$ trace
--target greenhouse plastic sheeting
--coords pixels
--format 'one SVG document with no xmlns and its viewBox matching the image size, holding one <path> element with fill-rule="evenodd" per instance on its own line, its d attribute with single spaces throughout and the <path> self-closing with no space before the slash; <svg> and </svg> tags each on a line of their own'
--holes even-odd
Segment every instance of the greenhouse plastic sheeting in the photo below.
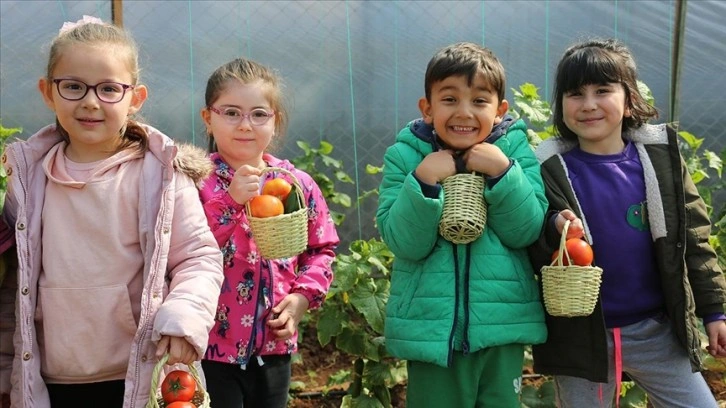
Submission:
<svg viewBox="0 0 726 408">
<path fill-rule="evenodd" d="M 679 121 L 681 128 L 705 139 L 704 147 L 718 152 L 726 146 L 726 112 L 723 108 L 726 85 L 726 31 L 723 27 L 726 1 L 687 1 L 683 39 L 679 110 L 675 118 L 670 117 L 672 57 L 675 51 L 677 1 L 221 1 L 126 1 L 121 2 L 123 23 L 137 41 L 141 50 L 142 82 L 149 86 L 150 96 L 142 111 L 143 119 L 175 138 L 204 146 L 207 138 L 199 115 L 207 77 L 219 65 L 238 56 L 251 58 L 276 69 L 284 79 L 291 114 L 290 127 L 279 156 L 290 158 L 302 155 L 295 142 L 302 139 L 316 146 L 322 139 L 334 144 L 334 154 L 357 183 L 338 186 L 354 198 L 376 187 L 379 177 L 365 174 L 366 164 L 380 166 L 384 150 L 392 142 L 399 128 L 418 116 L 417 99 L 423 95 L 423 77 L 427 61 L 437 49 L 453 42 L 470 41 L 484 44 L 497 54 L 507 70 L 507 97 L 512 101 L 512 89 L 526 82 L 535 84 L 544 98 L 550 100 L 555 66 L 564 49 L 575 40 L 591 37 L 618 37 L 632 49 L 638 62 L 641 78 L 651 89 L 661 116 L 659 122 Z M 64 21 L 76 21 L 86 14 L 112 20 L 111 1 L 0 1 L 0 117 L 5 127 L 22 127 L 24 138 L 54 119 L 37 92 L 37 79 L 44 74 L 48 45 Z M 374 230 L 375 199 L 369 199 L 359 209 L 350 209 L 340 235 L 348 240 L 369 236 Z"/>
</svg>

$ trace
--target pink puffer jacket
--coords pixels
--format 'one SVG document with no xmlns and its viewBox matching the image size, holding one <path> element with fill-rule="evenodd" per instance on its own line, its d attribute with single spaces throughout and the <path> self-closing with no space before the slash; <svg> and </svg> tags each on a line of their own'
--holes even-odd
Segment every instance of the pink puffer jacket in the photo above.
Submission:
<svg viewBox="0 0 726 408">
<path fill-rule="evenodd" d="M 185 337 L 197 350 L 199 357 L 205 352 L 222 281 L 222 256 L 215 239 L 209 230 L 194 181 L 202 180 L 211 170 L 211 164 L 202 150 L 193 147 L 175 146 L 172 140 L 152 127 L 145 127 L 149 137 L 149 150 L 144 158 L 139 209 L 139 224 L 152 226 L 142 238 L 144 261 L 144 282 L 140 319 L 130 353 L 125 385 L 124 408 L 142 408 L 149 399 L 152 370 L 155 364 L 156 341 L 163 335 Z M 9 226 L 14 226 L 18 260 L 18 274 L 9 272 L 0 289 L 0 393 L 11 393 L 12 407 L 33 408 L 50 408 L 47 390 L 40 371 L 40 362 L 34 316 L 37 299 L 37 285 L 41 269 L 41 216 L 44 200 L 46 176 L 41 167 L 42 160 L 51 147 L 62 140 L 54 124 L 42 129 L 26 141 L 19 141 L 8 146 L 2 160 L 10 179 L 3 215 Z M 77 339 L 88 342 L 91 347 L 94 339 Z M 18 307 L 16 319 L 16 299 Z"/>
</svg>

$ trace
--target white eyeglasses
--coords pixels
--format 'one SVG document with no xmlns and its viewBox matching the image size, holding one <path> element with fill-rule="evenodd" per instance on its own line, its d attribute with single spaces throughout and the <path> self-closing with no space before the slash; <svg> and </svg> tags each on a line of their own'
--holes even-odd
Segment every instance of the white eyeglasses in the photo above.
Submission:
<svg viewBox="0 0 726 408">
<path fill-rule="evenodd" d="M 260 108 L 254 109 L 248 113 L 243 113 L 240 109 L 233 107 L 216 108 L 212 106 L 206 107 L 211 111 L 221 116 L 228 124 L 236 126 L 240 124 L 245 118 L 249 120 L 251 125 L 256 126 L 261 126 L 266 124 L 271 118 L 275 116 L 275 112 L 268 112 L 267 110 Z"/>
</svg>

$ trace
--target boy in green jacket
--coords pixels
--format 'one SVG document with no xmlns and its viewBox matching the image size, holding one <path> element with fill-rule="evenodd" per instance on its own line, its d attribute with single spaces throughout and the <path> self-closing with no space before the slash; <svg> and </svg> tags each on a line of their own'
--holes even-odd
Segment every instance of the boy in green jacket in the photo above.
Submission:
<svg viewBox="0 0 726 408">
<path fill-rule="evenodd" d="M 475 407 L 519 408 L 524 345 L 542 343 L 546 337 L 544 315 L 534 274 L 525 249 L 539 237 L 547 205 L 539 165 L 528 143 L 525 123 L 507 115 L 508 103 L 504 98 L 505 76 L 503 67 L 490 50 L 471 43 L 457 43 L 441 49 L 429 62 L 425 78 L 425 96 L 418 101 L 423 118 L 413 121 L 400 131 L 394 144 L 386 150 L 377 215 L 378 227 L 383 239 L 395 255 L 385 328 L 386 346 L 391 354 L 408 362 L 407 406 L 411 408 L 453 406 L 460 408 Z M 488 209 L 486 225 L 481 236 L 469 244 L 452 244 L 439 234 L 439 223 L 446 198 L 440 183 L 448 177 L 463 172 L 478 172 L 486 179 L 482 193 Z"/>
</svg>

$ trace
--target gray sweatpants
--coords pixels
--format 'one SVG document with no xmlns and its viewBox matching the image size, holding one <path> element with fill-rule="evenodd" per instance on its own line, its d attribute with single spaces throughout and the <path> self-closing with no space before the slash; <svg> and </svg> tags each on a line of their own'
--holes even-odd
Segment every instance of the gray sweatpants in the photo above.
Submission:
<svg viewBox="0 0 726 408">
<path fill-rule="evenodd" d="M 657 408 L 719 408 L 701 373 L 692 373 L 688 353 L 678 342 L 666 317 L 656 317 L 620 328 L 621 335 L 622 371 L 627 373 L 648 395 L 649 401 Z M 613 330 L 608 330 L 608 353 L 610 364 L 608 378 L 608 383 L 598 383 L 575 377 L 565 376 L 555 376 L 556 399 L 559 408 L 609 408 L 613 406 L 616 385 L 615 378 L 615 360 Z"/>
</svg>

